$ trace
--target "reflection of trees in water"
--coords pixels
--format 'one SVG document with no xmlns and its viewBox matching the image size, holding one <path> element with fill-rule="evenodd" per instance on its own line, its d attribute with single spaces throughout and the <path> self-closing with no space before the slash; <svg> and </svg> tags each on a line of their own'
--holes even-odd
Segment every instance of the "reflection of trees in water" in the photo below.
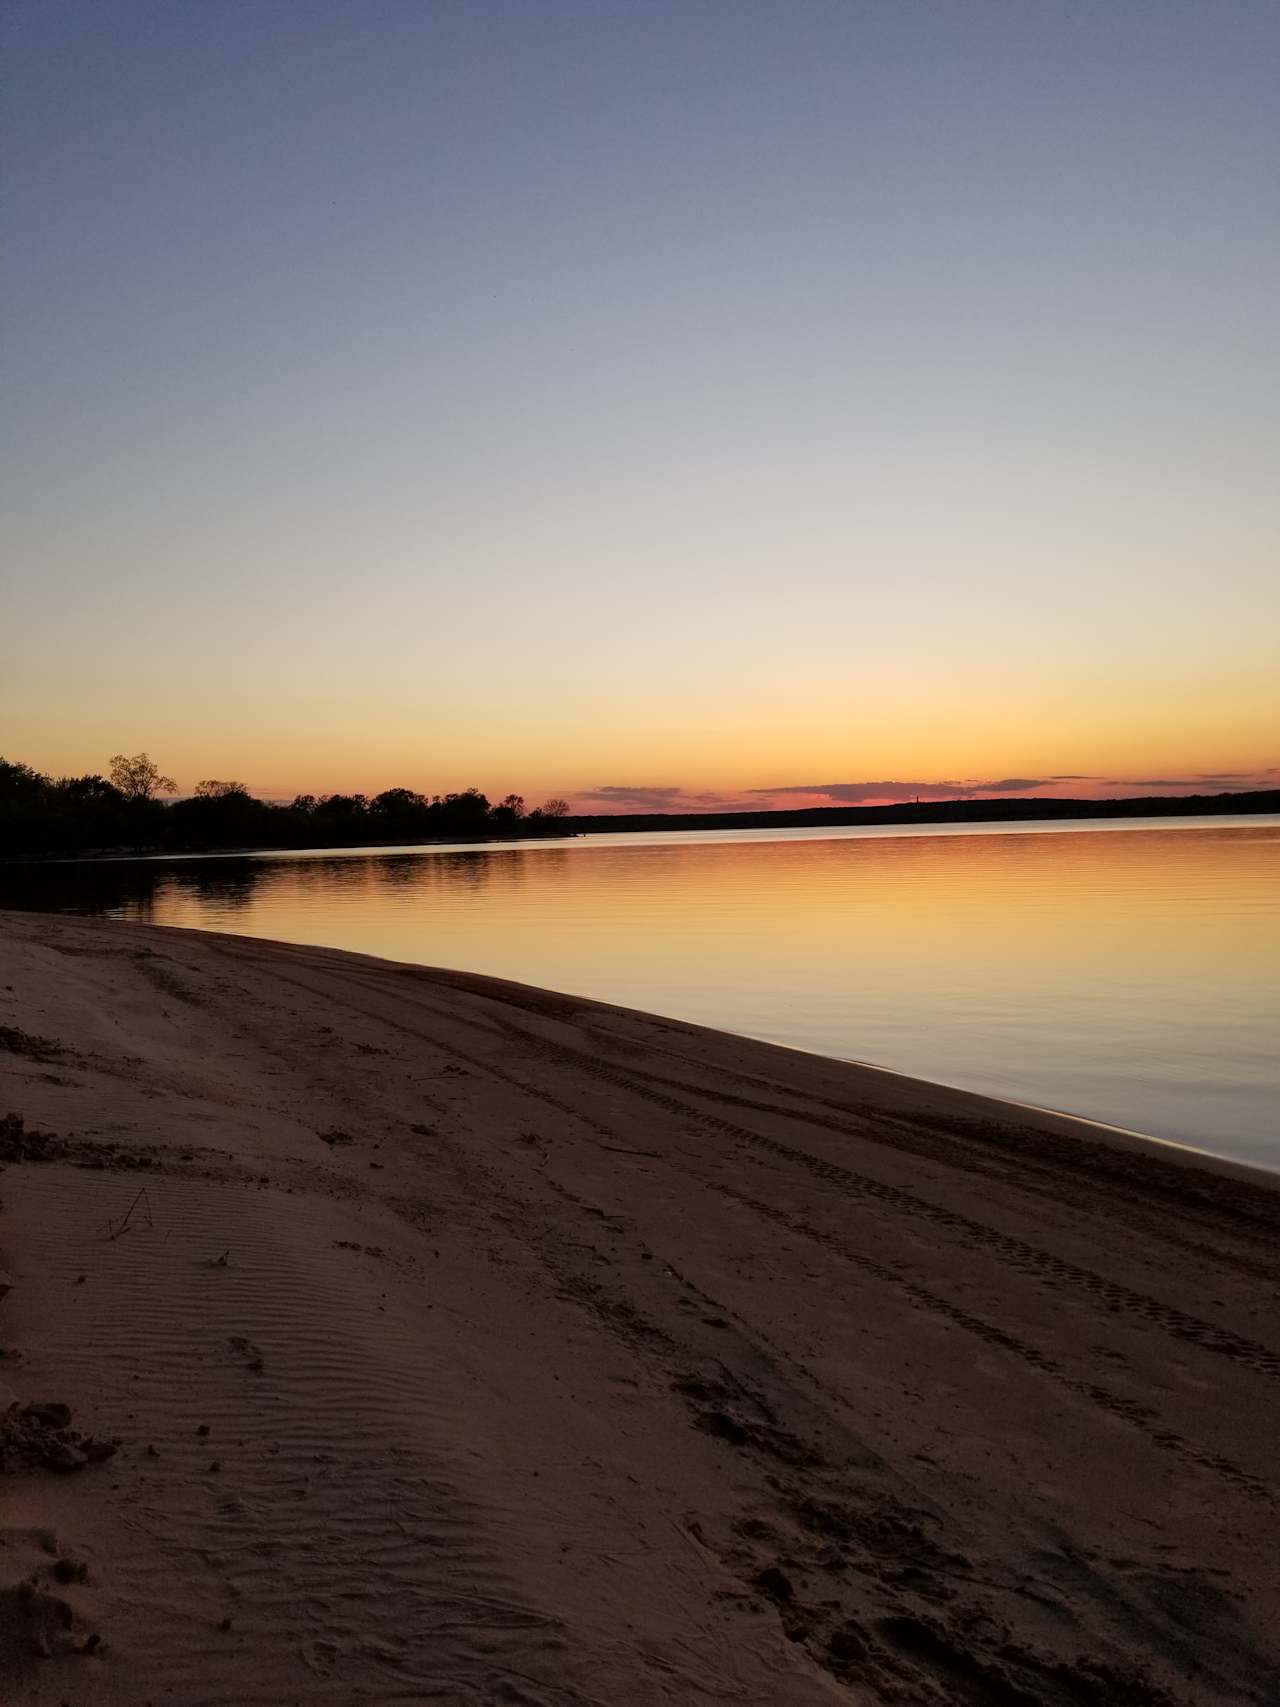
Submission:
<svg viewBox="0 0 1280 1707">
<path fill-rule="evenodd" d="M 329 857 L 268 862 L 268 878 L 272 891 L 284 890 L 311 897 L 318 893 L 343 896 L 368 889 L 372 884 L 368 860 L 358 858 L 347 859 Z"/>
<path fill-rule="evenodd" d="M 218 909 L 240 910 L 249 906 L 293 896 L 311 898 L 328 895 L 338 898 L 370 888 L 371 880 L 366 861 L 330 858 L 300 860 L 278 860 L 212 861 L 195 866 L 170 869 L 164 883 L 164 894 Z"/>
<path fill-rule="evenodd" d="M 82 863 L 0 867 L 0 906 L 29 910 L 64 912 L 93 916 L 112 915 L 142 922 L 153 921 L 160 873 L 139 862 L 86 862 Z"/>
<path fill-rule="evenodd" d="M 251 862 L 209 862 L 198 867 L 155 861 L 87 861 L 0 868 L 0 906 L 98 916 L 113 916 L 144 923 L 164 921 L 170 902 L 190 901 L 200 906 L 216 906 L 239 911 L 250 904 L 260 879 Z"/>
<path fill-rule="evenodd" d="M 205 906 L 241 910 L 249 905 L 258 886 L 256 877 L 247 866 L 214 874 L 208 870 L 173 872 L 166 875 L 157 886 L 162 899 L 168 899 L 170 895 Z"/>
<path fill-rule="evenodd" d="M 292 897 L 340 901 L 371 892 L 475 894 L 492 885 L 512 890 L 533 881 L 558 884 L 567 876 L 571 851 L 563 848 L 516 848 L 496 846 L 482 849 L 438 849 L 370 856 L 249 859 L 215 858 L 177 862 L 155 860 L 82 862 L 0 867 L 0 907 L 121 917 L 140 923 L 160 922 L 186 908 L 238 914 L 255 905 Z"/>
<path fill-rule="evenodd" d="M 437 857 L 424 862 L 425 869 L 423 873 L 427 886 L 437 888 L 462 889 L 473 891 L 487 886 L 497 873 L 486 854 L 474 851 L 465 851 Z"/>
<path fill-rule="evenodd" d="M 558 880 L 564 873 L 569 855 L 566 849 L 495 847 L 482 849 L 444 849 L 380 857 L 369 862 L 380 887 L 400 893 L 410 890 L 472 893 L 491 886 L 512 889 L 533 881 Z"/>
<path fill-rule="evenodd" d="M 369 861 L 376 882 L 383 888 L 398 890 L 408 889 L 416 886 L 421 877 L 422 855 L 394 855 Z"/>
</svg>

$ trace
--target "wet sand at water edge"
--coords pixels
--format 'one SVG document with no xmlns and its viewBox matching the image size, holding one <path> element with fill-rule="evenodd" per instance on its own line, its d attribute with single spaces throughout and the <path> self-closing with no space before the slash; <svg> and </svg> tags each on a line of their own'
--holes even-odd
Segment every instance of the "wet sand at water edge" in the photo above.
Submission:
<svg viewBox="0 0 1280 1707">
<path fill-rule="evenodd" d="M 1280 1702 L 1280 1320 L 1276 1260 L 1280 1191 L 1270 1178 L 929 1084 L 501 981 L 229 936 L 0 913 L 0 1257 L 12 1286 L 0 1307 L 4 1425 L 0 1487 L 0 1700 L 68 1707 L 320 1703 L 813 1703 L 1183 1704 Z"/>
</svg>

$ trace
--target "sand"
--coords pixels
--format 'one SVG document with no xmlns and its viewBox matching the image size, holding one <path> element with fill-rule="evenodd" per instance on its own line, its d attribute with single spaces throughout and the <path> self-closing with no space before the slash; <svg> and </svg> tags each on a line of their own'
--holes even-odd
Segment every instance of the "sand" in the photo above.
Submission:
<svg viewBox="0 0 1280 1707">
<path fill-rule="evenodd" d="M 1278 1191 L 1269 1178 L 920 1082 L 502 982 L 236 937 L 0 913 L 0 1116 L 7 1112 L 0 1259 L 13 1285 L 0 1308 L 7 1399 L 71 1407 L 21 1424 L 96 1459 L 55 1469 L 13 1445 L 0 1485 L 0 1701 L 63 1704 L 512 1703 L 1251 1703 L 1280 1700 Z"/>
</svg>

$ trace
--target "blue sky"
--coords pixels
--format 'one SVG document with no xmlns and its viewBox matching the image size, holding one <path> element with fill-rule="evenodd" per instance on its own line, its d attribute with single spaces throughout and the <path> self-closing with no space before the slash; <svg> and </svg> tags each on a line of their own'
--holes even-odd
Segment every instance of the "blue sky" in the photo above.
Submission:
<svg viewBox="0 0 1280 1707">
<path fill-rule="evenodd" d="M 0 203 L 6 597 L 4 747 L 49 768 L 101 768 L 104 752 L 149 745 L 179 774 L 236 774 L 269 791 L 414 782 L 579 792 L 650 784 L 729 792 L 842 778 L 1249 774 L 1276 760 L 1280 237 L 1280 9 L 1272 4 L 677 4 L 112 3 L 6 5 Z"/>
</svg>

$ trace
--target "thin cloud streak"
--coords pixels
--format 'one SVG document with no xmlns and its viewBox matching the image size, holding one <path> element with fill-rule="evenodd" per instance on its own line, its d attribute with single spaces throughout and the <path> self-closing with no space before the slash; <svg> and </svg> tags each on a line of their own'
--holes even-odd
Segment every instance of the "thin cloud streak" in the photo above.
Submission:
<svg viewBox="0 0 1280 1707">
<path fill-rule="evenodd" d="M 1256 771 L 1227 773 L 1202 773 L 1194 777 L 1167 778 L 1125 779 L 1112 782 L 1109 786 L 1127 788 L 1144 787 L 1161 787 L 1199 789 L 1206 786 L 1241 785 L 1248 787 L 1269 787 L 1277 773 L 1276 767 L 1267 767 Z"/>
<path fill-rule="evenodd" d="M 742 804 L 742 797 L 708 791 L 694 792 L 677 785 L 603 785 L 594 789 L 578 792 L 575 797 L 579 802 L 589 802 L 603 806 L 655 812 L 730 809 Z"/>
<path fill-rule="evenodd" d="M 945 780 L 934 782 L 915 780 L 876 780 L 799 785 L 782 785 L 750 790 L 753 796 L 810 796 L 842 804 L 892 802 L 950 799 L 978 794 L 1021 794 L 1052 786 L 1056 779 L 1008 777 L 996 780 Z"/>
</svg>

